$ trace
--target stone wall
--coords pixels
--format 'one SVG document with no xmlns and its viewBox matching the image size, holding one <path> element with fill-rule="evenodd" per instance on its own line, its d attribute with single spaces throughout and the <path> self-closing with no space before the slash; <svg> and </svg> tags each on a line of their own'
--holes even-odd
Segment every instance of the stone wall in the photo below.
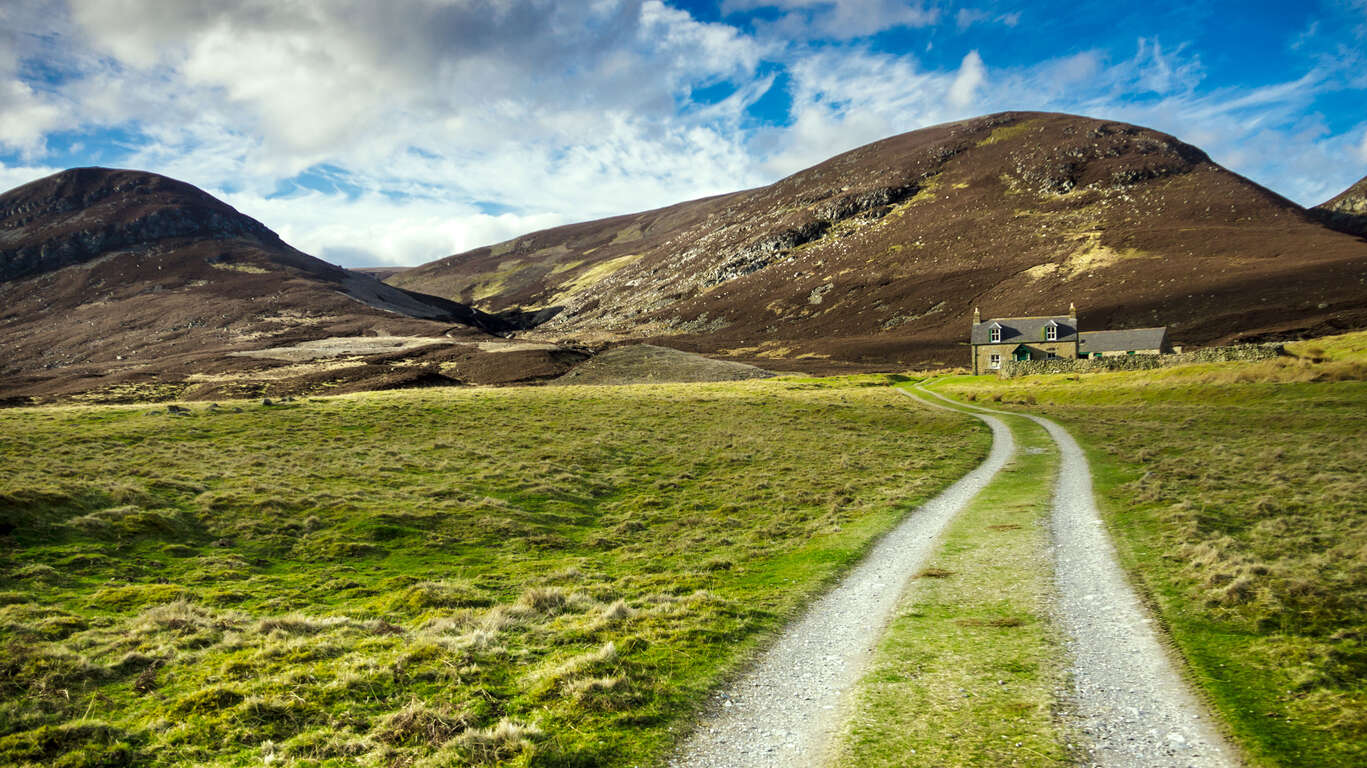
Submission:
<svg viewBox="0 0 1367 768">
<path fill-rule="evenodd" d="M 1284 354 L 1282 344 L 1272 343 L 1203 348 L 1176 354 L 1154 355 L 1129 355 L 1084 359 L 1058 359 L 1024 361 L 1004 360 L 998 375 L 1003 378 L 1055 373 L 1090 373 L 1112 371 L 1146 370 L 1185 364 L 1268 359 Z"/>
</svg>

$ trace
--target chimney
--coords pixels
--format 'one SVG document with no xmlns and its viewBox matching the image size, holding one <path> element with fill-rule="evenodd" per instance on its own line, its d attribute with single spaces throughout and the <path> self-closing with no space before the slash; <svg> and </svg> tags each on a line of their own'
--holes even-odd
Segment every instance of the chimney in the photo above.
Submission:
<svg viewBox="0 0 1367 768">
<path fill-rule="evenodd" d="M 1074 302 L 1070 302 L 1068 313 L 1068 317 L 1073 319 L 1077 319 L 1077 314 Z"/>
<path fill-rule="evenodd" d="M 980 324 L 981 322 L 980 313 L 979 308 L 975 307 L 973 315 L 973 324 Z"/>
</svg>

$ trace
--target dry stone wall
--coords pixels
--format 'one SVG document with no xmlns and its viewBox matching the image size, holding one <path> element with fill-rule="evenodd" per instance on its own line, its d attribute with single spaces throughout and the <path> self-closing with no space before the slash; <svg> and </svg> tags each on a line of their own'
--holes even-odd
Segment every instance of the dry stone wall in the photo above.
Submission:
<svg viewBox="0 0 1367 768">
<path fill-rule="evenodd" d="M 1270 359 L 1284 354 L 1283 344 L 1270 343 L 1203 348 L 1176 354 L 1111 356 L 1099 358 L 1069 359 L 1062 358 L 1026 361 L 1004 360 L 998 374 L 1001 378 L 1012 378 L 1021 376 L 1069 372 L 1088 373 L 1119 371 L 1146 370 L 1185 364 Z"/>
</svg>

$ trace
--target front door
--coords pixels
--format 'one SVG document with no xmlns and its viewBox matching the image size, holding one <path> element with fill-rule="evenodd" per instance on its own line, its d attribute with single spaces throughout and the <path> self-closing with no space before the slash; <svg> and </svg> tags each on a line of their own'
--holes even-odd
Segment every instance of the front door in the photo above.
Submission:
<svg viewBox="0 0 1367 768">
<path fill-rule="evenodd" d="M 1025 346 L 1019 346 L 1014 351 L 1013 356 L 1015 361 L 1029 361 L 1031 358 L 1031 353 Z"/>
</svg>

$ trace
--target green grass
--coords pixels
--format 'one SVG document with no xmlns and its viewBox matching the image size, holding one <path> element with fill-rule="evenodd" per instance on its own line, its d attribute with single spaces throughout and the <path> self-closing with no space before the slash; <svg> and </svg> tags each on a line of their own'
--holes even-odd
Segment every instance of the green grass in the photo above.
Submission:
<svg viewBox="0 0 1367 768">
<path fill-rule="evenodd" d="M 1017 441 L 1017 455 L 951 524 L 931 562 L 902 597 L 893 620 L 875 652 L 871 667 L 856 688 L 852 712 L 829 764 L 867 768 L 923 766 L 1053 766 L 1068 762 L 1067 738 L 1055 716 L 1057 692 L 1065 686 L 1061 647 L 1050 624 L 1047 531 L 1057 452 L 1043 429 L 1023 419 L 1007 417 Z"/>
<path fill-rule="evenodd" d="M 1292 345 L 1297 357 L 1255 362 L 1184 366 L 1145 372 L 1039 376 L 1007 381 L 985 377 L 945 380 L 939 389 L 961 398 L 1028 409 L 1060 420 L 1089 449 L 1103 512 L 1123 559 L 1153 602 L 1190 667 L 1191 676 L 1207 694 L 1255 765 L 1359 766 L 1367 763 L 1367 542 L 1367 394 L 1364 333 Z"/>
<path fill-rule="evenodd" d="M 627 766 L 657 761 L 704 695 L 907 511 L 982 460 L 990 437 L 967 419 L 910 408 L 889 389 L 824 382 L 668 386 L 415 391 L 212 409 L 198 404 L 187 417 L 137 407 L 66 407 L 0 411 L 0 764 L 85 766 L 150 765 L 455 765 Z"/>
</svg>

